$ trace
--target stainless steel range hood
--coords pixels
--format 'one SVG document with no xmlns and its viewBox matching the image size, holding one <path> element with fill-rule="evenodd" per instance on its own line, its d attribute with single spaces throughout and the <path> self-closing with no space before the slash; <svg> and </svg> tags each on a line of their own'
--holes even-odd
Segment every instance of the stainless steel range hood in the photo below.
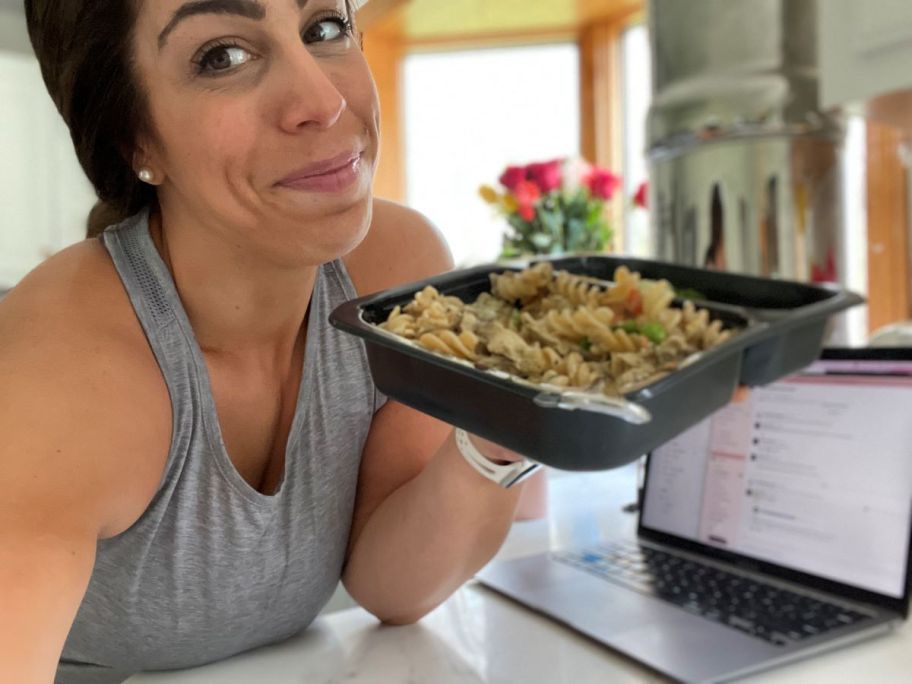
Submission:
<svg viewBox="0 0 912 684">
<path fill-rule="evenodd" d="M 651 0 L 650 14 L 655 92 L 648 120 L 653 252 L 660 258 L 693 265 L 800 280 L 839 281 L 844 269 L 841 258 L 843 177 L 842 163 L 843 124 L 836 116 L 820 111 L 818 104 L 816 0 Z"/>
</svg>

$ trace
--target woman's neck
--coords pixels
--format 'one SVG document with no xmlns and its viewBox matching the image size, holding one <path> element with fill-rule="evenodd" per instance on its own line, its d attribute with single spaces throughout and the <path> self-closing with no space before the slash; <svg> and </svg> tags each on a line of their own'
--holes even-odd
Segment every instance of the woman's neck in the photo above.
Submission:
<svg viewBox="0 0 912 684">
<path fill-rule="evenodd" d="M 150 232 L 163 260 L 171 272 L 183 305 L 202 351 L 213 354 L 273 355 L 277 362 L 288 358 L 300 338 L 314 287 L 318 265 L 308 265 L 297 268 L 280 267 L 261 258 L 251 250 L 232 244 L 210 231 L 168 221 L 164 226 L 161 212 L 153 212 L 150 221 Z"/>
</svg>

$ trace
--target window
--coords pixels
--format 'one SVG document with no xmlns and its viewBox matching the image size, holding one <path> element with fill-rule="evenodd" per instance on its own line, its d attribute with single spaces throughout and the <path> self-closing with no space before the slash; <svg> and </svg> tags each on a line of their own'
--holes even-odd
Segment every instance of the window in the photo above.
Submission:
<svg viewBox="0 0 912 684">
<path fill-rule="evenodd" d="M 494 184 L 506 165 L 580 155 L 579 49 L 573 44 L 544 45 L 436 53 L 416 53 L 407 57 L 404 69 L 407 203 L 425 214 L 441 229 L 449 243 L 457 265 L 462 267 L 494 260 L 499 255 L 506 222 L 478 197 L 478 187 L 484 183 Z"/>
<path fill-rule="evenodd" d="M 652 91 L 652 69 L 648 30 L 645 24 L 636 24 L 626 29 L 621 36 L 621 90 L 623 122 L 624 243 L 624 252 L 642 257 L 650 257 L 649 218 L 647 211 L 635 208 L 629 199 L 635 194 L 640 184 L 648 179 L 648 171 L 646 126 Z"/>
</svg>

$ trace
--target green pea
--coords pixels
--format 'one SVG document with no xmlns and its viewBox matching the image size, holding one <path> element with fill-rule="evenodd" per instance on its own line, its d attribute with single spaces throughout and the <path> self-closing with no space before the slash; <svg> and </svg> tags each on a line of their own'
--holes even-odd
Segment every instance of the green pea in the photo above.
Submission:
<svg viewBox="0 0 912 684">
<path fill-rule="evenodd" d="M 668 333 L 662 325 L 654 322 L 649 322 L 640 327 L 640 331 L 645 337 L 655 344 L 660 344 L 667 339 Z"/>
</svg>

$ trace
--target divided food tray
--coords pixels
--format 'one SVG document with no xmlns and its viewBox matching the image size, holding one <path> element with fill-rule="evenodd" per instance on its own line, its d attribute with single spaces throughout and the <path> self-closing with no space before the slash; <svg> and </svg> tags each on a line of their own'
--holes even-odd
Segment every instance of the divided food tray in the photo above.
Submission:
<svg viewBox="0 0 912 684">
<path fill-rule="evenodd" d="M 622 265 L 650 280 L 667 279 L 676 290 L 700 293 L 696 305 L 709 310 L 712 317 L 744 329 L 726 342 L 695 357 L 684 366 L 648 386 L 615 399 L 591 393 L 551 390 L 428 351 L 375 326 L 385 321 L 395 306 L 404 306 L 427 285 L 471 303 L 480 293 L 490 291 L 490 274 L 523 268 L 515 266 L 491 265 L 453 272 L 344 303 L 330 315 L 333 326 L 363 339 L 375 385 L 389 397 L 470 432 L 499 443 L 537 461 L 567 471 L 601 470 L 622 466 L 666 442 L 728 403 L 738 385 L 762 386 L 805 367 L 818 357 L 829 317 L 864 301 L 857 294 L 827 287 L 711 271 L 653 261 L 613 256 L 582 256 L 549 260 L 556 269 L 611 282 L 616 268 Z"/>
</svg>

